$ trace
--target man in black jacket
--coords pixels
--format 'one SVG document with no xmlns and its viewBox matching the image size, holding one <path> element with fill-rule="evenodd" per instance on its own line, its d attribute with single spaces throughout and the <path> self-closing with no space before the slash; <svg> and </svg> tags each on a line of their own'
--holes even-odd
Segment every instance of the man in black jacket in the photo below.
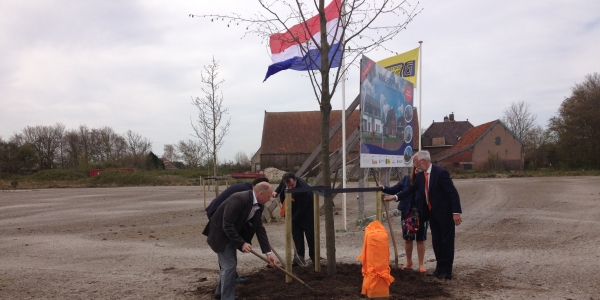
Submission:
<svg viewBox="0 0 600 300">
<path fill-rule="evenodd" d="M 271 185 L 266 182 L 261 182 L 254 187 L 252 191 L 244 191 L 235 193 L 220 205 L 212 216 L 203 232 L 207 237 L 207 242 L 213 251 L 217 253 L 219 264 L 221 268 L 219 281 L 215 295 L 219 293 L 221 299 L 231 300 L 235 299 L 235 272 L 237 264 L 236 249 L 246 253 L 252 250 L 251 241 L 255 233 L 262 251 L 266 254 L 271 266 L 275 266 L 275 259 L 272 253 L 266 231 L 262 223 L 261 216 L 265 203 L 269 201 L 273 191 Z"/>
<path fill-rule="evenodd" d="M 259 177 L 254 180 L 251 184 L 246 182 L 238 183 L 234 184 L 230 186 L 221 193 L 214 199 L 211 202 L 205 210 L 209 219 L 210 219 L 219 206 L 228 198 L 233 194 L 237 192 L 244 191 L 248 191 L 252 190 L 254 186 L 261 182 L 270 182 L 267 178 L 263 177 Z"/>
<path fill-rule="evenodd" d="M 304 241 L 304 235 L 306 238 L 309 250 L 309 257 L 314 262 L 315 255 L 314 246 L 314 206 L 313 193 L 309 191 L 305 192 L 292 193 L 292 234 L 293 240 L 296 246 L 297 253 L 299 257 L 304 258 L 305 254 Z M 306 188 L 310 187 L 306 182 L 301 179 L 296 177 L 294 173 L 289 172 L 282 175 L 282 184 L 273 193 L 272 197 L 276 198 L 279 194 L 284 195 L 284 185 L 286 189 L 300 188 Z M 280 201 L 281 199 L 285 199 L 285 197 L 280 197 Z"/>
</svg>

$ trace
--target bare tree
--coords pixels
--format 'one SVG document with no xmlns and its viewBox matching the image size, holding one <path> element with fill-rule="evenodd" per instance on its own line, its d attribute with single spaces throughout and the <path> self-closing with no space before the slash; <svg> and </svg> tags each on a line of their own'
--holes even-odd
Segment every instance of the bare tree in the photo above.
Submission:
<svg viewBox="0 0 600 300">
<path fill-rule="evenodd" d="M 63 124 L 57 123 L 53 126 L 27 126 L 23 131 L 23 137 L 26 143 L 30 144 L 38 156 L 40 168 L 41 170 L 54 168 L 57 155 L 65 128 Z"/>
<path fill-rule="evenodd" d="M 167 159 L 169 161 L 173 162 L 177 160 L 178 159 L 176 151 L 176 146 L 173 144 L 165 144 L 163 148 L 164 154 L 163 153 L 163 158 Z"/>
<path fill-rule="evenodd" d="M 325 0 L 304 1 L 298 0 L 291 1 L 277 0 L 258 0 L 264 11 L 248 18 L 236 13 L 232 15 L 200 15 L 205 18 L 227 20 L 227 26 L 245 22 L 246 34 L 254 34 L 265 39 L 271 38 L 270 42 L 280 42 L 298 45 L 303 55 L 307 55 L 309 46 L 317 50 L 319 55 L 309 55 L 309 64 L 313 68 L 306 71 L 312 85 L 315 97 L 321 112 L 321 168 L 324 180 L 322 185 L 331 186 L 331 174 L 329 158 L 329 139 L 330 113 L 332 109 L 331 100 L 344 75 L 351 66 L 357 66 L 362 55 L 376 49 L 390 50 L 384 45 L 395 38 L 419 12 L 416 5 L 409 9 L 409 1 L 381 0 L 353 0 L 347 1 L 333 0 L 328 8 L 339 15 L 336 26 L 327 27 L 326 10 Z M 328 276 L 336 275 L 335 234 L 333 211 L 333 197 L 325 197 L 324 205 Z M 312 20 L 318 21 L 320 35 L 310 36 L 306 22 L 312 16 L 319 16 Z M 335 59 L 341 51 L 347 60 L 345 66 Z M 341 42 L 338 47 L 331 48 L 338 36 Z M 292 25 L 303 24 L 292 31 Z M 340 64 L 339 68 L 333 70 L 332 66 Z"/>
<path fill-rule="evenodd" d="M 133 165 L 136 167 L 141 168 L 145 166 L 145 161 L 146 157 L 150 152 L 152 147 L 152 143 L 146 138 L 130 130 L 125 133 L 125 139 L 127 143 L 127 149 L 129 153 L 133 158 Z"/>
<path fill-rule="evenodd" d="M 181 158 L 188 167 L 194 169 L 200 167 L 200 166 L 204 160 L 205 154 L 203 145 L 198 141 L 190 139 L 186 141 L 180 141 L 177 145 L 177 150 L 179 153 Z"/>
<path fill-rule="evenodd" d="M 532 114 L 529 109 L 529 104 L 527 104 L 523 101 L 516 103 L 511 103 L 510 107 L 504 110 L 504 115 L 501 120 L 520 140 L 524 140 L 530 130 L 532 130 L 535 125 L 535 121 L 537 116 Z"/>
<path fill-rule="evenodd" d="M 201 74 L 201 82 L 207 86 L 201 90 L 205 94 L 201 97 L 192 98 L 192 103 L 198 110 L 198 118 L 195 123 L 191 121 L 195 136 L 199 138 L 208 155 L 212 159 L 213 169 L 213 176 L 217 176 L 217 167 L 218 161 L 217 154 L 224 142 L 224 137 L 229 133 L 230 119 L 223 120 L 228 111 L 223 105 L 224 98 L 222 91 L 218 94 L 224 79 L 219 79 L 219 65 L 213 56 L 212 64 L 203 66 L 205 67 Z"/>
<path fill-rule="evenodd" d="M 243 166 L 250 166 L 250 160 L 247 154 L 242 151 L 239 151 L 235 154 L 234 159 L 235 163 L 240 165 Z"/>
</svg>

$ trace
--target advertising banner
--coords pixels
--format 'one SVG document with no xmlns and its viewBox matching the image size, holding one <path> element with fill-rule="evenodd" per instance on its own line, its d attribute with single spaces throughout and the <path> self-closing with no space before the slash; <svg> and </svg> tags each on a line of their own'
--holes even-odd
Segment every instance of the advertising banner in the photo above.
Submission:
<svg viewBox="0 0 600 300">
<path fill-rule="evenodd" d="M 377 63 L 394 73 L 413 83 L 413 87 L 417 88 L 417 70 L 419 59 L 419 48 L 415 48 L 415 49 L 390 57 L 382 60 Z"/>
<path fill-rule="evenodd" d="M 382 66 L 363 55 L 360 68 L 361 84 L 361 121 L 360 168 L 403 167 L 412 167 L 412 160 L 414 140 L 413 128 L 414 120 L 413 101 L 414 87 L 413 83 L 387 70 Z"/>
</svg>

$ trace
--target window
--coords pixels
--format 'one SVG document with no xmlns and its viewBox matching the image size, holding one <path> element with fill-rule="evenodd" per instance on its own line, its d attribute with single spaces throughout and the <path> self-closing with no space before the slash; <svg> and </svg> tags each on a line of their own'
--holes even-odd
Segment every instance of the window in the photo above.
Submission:
<svg viewBox="0 0 600 300">
<path fill-rule="evenodd" d="M 495 139 L 495 143 L 496 145 L 500 145 L 501 143 L 501 138 L 500 137 L 496 137 Z"/>
</svg>

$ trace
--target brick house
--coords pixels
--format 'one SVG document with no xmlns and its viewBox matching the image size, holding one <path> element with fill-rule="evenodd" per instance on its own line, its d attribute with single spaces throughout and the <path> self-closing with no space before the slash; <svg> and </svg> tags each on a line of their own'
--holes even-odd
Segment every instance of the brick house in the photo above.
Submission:
<svg viewBox="0 0 600 300">
<path fill-rule="evenodd" d="M 495 120 L 472 128 L 450 148 L 438 154 L 432 156 L 432 161 L 438 165 L 446 168 L 451 171 L 462 170 L 511 170 L 522 171 L 524 163 L 524 148 L 525 144 L 519 139 L 499 120 Z"/>
<path fill-rule="evenodd" d="M 257 158 L 260 157 L 260 161 L 253 159 L 253 166 L 259 164 L 261 169 L 272 167 L 288 171 L 296 171 L 306 160 L 321 141 L 321 111 L 282 112 L 265 112 L 261 146 Z M 360 110 L 355 110 L 346 121 L 346 134 L 347 138 L 359 127 L 360 115 Z M 330 153 L 341 148 L 341 128 L 332 138 L 330 142 Z M 341 119 L 341 110 L 332 110 L 330 117 L 330 130 L 337 121 Z M 348 161 L 358 156 L 358 146 L 353 149 L 347 149 L 347 157 Z M 319 158 L 314 164 L 321 160 Z"/>
<path fill-rule="evenodd" d="M 468 121 L 455 121 L 453 112 L 450 115 L 445 117 L 443 122 L 433 122 L 423 133 L 421 138 L 423 145 L 423 150 L 427 150 L 433 156 L 446 150 L 453 146 L 464 134 L 474 126 Z"/>
</svg>

